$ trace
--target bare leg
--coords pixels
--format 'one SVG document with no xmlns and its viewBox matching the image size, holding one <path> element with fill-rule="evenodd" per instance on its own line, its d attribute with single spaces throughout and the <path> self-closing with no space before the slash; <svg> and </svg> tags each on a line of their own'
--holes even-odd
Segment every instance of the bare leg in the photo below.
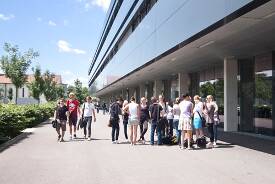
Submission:
<svg viewBox="0 0 275 184">
<path fill-rule="evenodd" d="M 204 136 L 203 129 L 201 127 L 199 130 L 200 137 L 203 137 Z"/>
<path fill-rule="evenodd" d="M 197 140 L 200 136 L 199 129 L 197 129 L 195 130 L 196 134 L 196 138 Z"/>
<path fill-rule="evenodd" d="M 138 126 L 137 125 L 133 125 L 133 132 L 134 130 L 133 134 L 134 138 L 133 143 L 136 144 L 137 134 L 137 130 Z"/>
<path fill-rule="evenodd" d="M 70 134 L 72 137 L 72 125 L 69 125 Z"/>
</svg>

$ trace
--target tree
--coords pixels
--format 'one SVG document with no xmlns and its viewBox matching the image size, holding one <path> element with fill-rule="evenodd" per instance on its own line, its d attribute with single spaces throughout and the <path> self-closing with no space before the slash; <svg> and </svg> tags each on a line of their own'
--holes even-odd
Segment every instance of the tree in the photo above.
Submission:
<svg viewBox="0 0 275 184">
<path fill-rule="evenodd" d="M 83 102 L 85 97 L 84 96 L 83 92 L 82 85 L 81 81 L 78 79 L 76 79 L 74 83 L 75 85 L 75 94 L 78 100 L 82 103 Z"/>
<path fill-rule="evenodd" d="M 41 73 L 41 70 L 39 66 L 37 66 L 34 70 L 34 68 L 32 69 L 34 73 L 34 81 L 32 81 L 29 85 L 28 83 L 28 87 L 30 91 L 31 96 L 38 101 L 39 105 L 40 103 L 40 97 L 43 93 L 45 88 L 45 83 L 43 77 Z"/>
<path fill-rule="evenodd" d="M 44 73 L 44 82 L 45 84 L 44 95 L 47 101 L 55 101 L 57 98 L 58 97 L 57 90 L 56 82 L 53 80 L 55 76 L 52 72 L 51 74 L 48 70 Z"/>
<path fill-rule="evenodd" d="M 1 68 L 4 72 L 7 77 L 10 78 L 16 89 L 15 96 L 16 96 L 15 101 L 17 104 L 18 92 L 18 88 L 22 87 L 26 82 L 27 77 L 26 73 L 30 65 L 32 60 L 39 56 L 39 53 L 34 51 L 33 49 L 29 49 L 28 51 L 23 54 L 20 53 L 17 45 L 12 45 L 8 43 L 4 43 L 4 51 L 8 53 L 7 55 L 1 57 L 0 62 L 1 60 Z"/>
<path fill-rule="evenodd" d="M 12 101 L 13 97 L 13 89 L 11 88 L 9 88 L 8 93 L 8 97 L 9 101 Z"/>
<path fill-rule="evenodd" d="M 206 82 L 205 84 L 201 85 L 200 89 L 200 93 L 203 98 L 204 98 L 208 95 L 210 95 L 214 96 L 215 99 L 215 90 L 214 85 L 210 82 Z"/>
<path fill-rule="evenodd" d="M 64 86 L 57 86 L 56 89 L 57 97 L 60 98 L 64 98 L 65 91 Z"/>
</svg>

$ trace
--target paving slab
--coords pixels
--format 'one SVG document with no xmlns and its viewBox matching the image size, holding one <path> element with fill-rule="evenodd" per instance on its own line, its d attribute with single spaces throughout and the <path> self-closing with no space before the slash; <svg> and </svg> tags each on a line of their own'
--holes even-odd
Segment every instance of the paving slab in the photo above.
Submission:
<svg viewBox="0 0 275 184">
<path fill-rule="evenodd" d="M 150 184 L 154 183 L 161 184 L 168 184 L 186 183 L 199 184 L 203 183 L 214 184 L 275 184 L 275 155 L 253 149 L 248 148 L 227 142 L 221 142 L 217 148 L 213 149 L 189 150 L 181 150 L 176 146 L 150 146 L 148 142 L 144 145 L 131 146 L 125 142 L 123 131 L 123 127 L 121 125 L 120 140 L 121 144 L 111 144 L 111 129 L 107 127 L 108 115 L 102 115 L 101 113 L 97 115 L 97 122 L 92 124 L 92 141 L 82 140 L 83 134 L 82 130 L 78 132 L 78 139 L 70 141 L 69 140 L 67 131 L 64 143 L 56 142 L 57 138 L 56 133 L 50 124 L 43 124 L 33 129 L 31 133 L 22 140 L 12 145 L 7 149 L 0 153 L 0 184 L 112 184 Z M 147 140 L 149 135 L 148 131 Z"/>
</svg>

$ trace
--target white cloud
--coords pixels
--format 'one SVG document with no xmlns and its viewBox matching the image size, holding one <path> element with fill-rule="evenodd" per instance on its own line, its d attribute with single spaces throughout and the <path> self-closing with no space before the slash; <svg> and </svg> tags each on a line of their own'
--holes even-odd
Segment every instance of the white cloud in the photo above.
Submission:
<svg viewBox="0 0 275 184">
<path fill-rule="evenodd" d="M 59 49 L 59 52 L 67 52 L 77 54 L 86 54 L 86 51 L 74 48 L 71 47 L 71 44 L 63 40 L 59 40 L 57 44 Z"/>
<path fill-rule="evenodd" d="M 42 18 L 41 17 L 37 17 L 37 21 L 40 22 L 42 21 Z"/>
<path fill-rule="evenodd" d="M 12 14 L 8 15 L 0 14 L 0 20 L 7 21 L 12 19 L 16 17 Z"/>
<path fill-rule="evenodd" d="M 84 3 L 84 6 L 86 10 L 89 10 L 92 6 L 96 6 L 102 8 L 103 11 L 106 12 L 107 12 L 108 9 L 110 4 L 111 0 L 77 0 L 78 2 L 83 3 Z"/>
<path fill-rule="evenodd" d="M 48 23 L 49 26 L 56 26 L 57 24 L 51 20 L 49 20 Z"/>
</svg>

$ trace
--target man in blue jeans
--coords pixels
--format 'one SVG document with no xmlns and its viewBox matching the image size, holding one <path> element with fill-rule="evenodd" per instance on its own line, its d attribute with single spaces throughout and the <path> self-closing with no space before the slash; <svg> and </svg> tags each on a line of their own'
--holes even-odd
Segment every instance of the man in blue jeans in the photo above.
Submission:
<svg viewBox="0 0 275 184">
<path fill-rule="evenodd" d="M 152 121 L 151 127 L 150 144 L 153 145 L 154 145 L 154 136 L 155 130 L 157 130 L 158 140 L 158 145 L 160 145 L 162 144 L 161 135 L 161 126 L 160 128 L 159 123 L 162 111 L 163 110 L 161 106 L 157 101 L 156 97 L 152 97 L 151 100 L 152 104 L 150 105 L 149 110 L 150 117 Z"/>
</svg>

